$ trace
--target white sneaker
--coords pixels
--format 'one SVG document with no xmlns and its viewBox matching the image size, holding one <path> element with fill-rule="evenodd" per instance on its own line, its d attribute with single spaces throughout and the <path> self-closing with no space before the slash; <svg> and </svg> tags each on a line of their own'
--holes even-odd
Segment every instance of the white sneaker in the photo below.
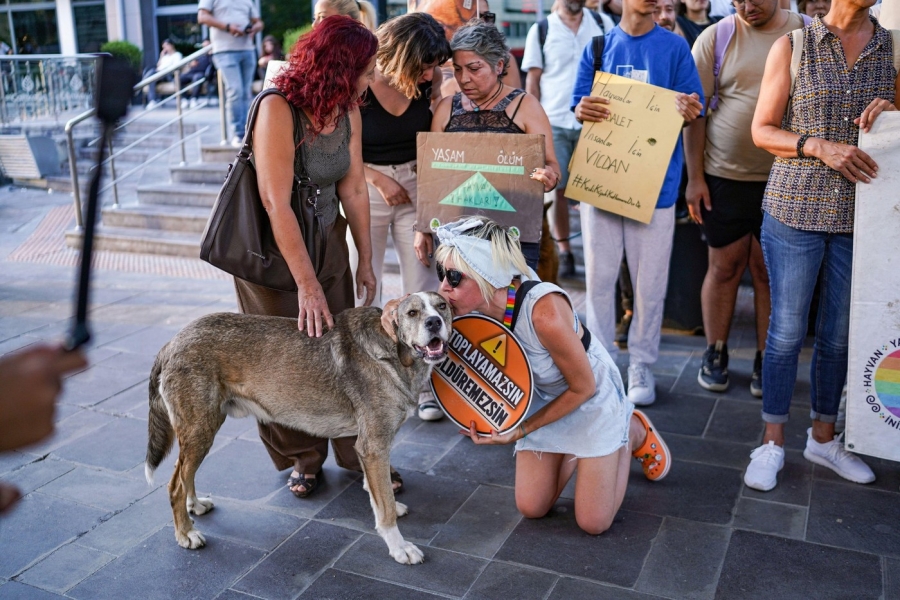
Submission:
<svg viewBox="0 0 900 600">
<path fill-rule="evenodd" d="M 839 407 L 835 424 L 835 433 L 842 433 L 846 427 L 846 414 L 847 392 L 847 385 L 845 384 L 842 391 Z"/>
<path fill-rule="evenodd" d="M 430 392 L 420 394 L 418 406 L 418 415 L 421 420 L 426 421 L 433 421 L 440 420 L 443 416 L 443 412 L 434 397 Z"/>
<path fill-rule="evenodd" d="M 761 491 L 769 491 L 777 485 L 777 473 L 783 468 L 785 454 L 782 447 L 775 445 L 773 441 L 769 442 L 755 449 L 751 454 L 751 460 L 744 475 L 744 483 L 749 487 Z"/>
<path fill-rule="evenodd" d="M 630 364 L 627 371 L 628 381 L 627 399 L 637 406 L 647 406 L 652 404 L 656 401 L 655 392 L 655 379 L 648 365 L 640 362 L 635 362 Z"/>
<path fill-rule="evenodd" d="M 153 101 L 148 101 L 148 102 L 146 106 L 146 110 L 151 110 L 157 106 L 159 102 Z"/>
<path fill-rule="evenodd" d="M 243 144 L 243 140 L 239 136 L 235 136 L 230 140 L 230 145 L 235 148 L 240 148 Z"/>
<path fill-rule="evenodd" d="M 843 434 L 836 436 L 832 441 L 825 443 L 819 443 L 812 436 L 811 427 L 808 431 L 808 439 L 803 455 L 809 461 L 831 469 L 845 479 L 858 483 L 864 484 L 873 482 L 875 478 L 873 471 L 857 456 L 845 450 L 843 443 Z"/>
<path fill-rule="evenodd" d="M 188 105 L 189 109 L 193 109 L 197 107 L 199 103 L 198 104 L 198 99 L 194 98 L 191 98 Z"/>
</svg>

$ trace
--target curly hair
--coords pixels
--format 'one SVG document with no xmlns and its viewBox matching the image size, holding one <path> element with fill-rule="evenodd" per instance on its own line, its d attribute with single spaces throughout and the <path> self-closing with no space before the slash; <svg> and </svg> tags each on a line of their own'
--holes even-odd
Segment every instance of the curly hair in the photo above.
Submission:
<svg viewBox="0 0 900 600">
<path fill-rule="evenodd" d="M 390 80 L 394 87 L 408 98 L 415 99 L 420 95 L 418 81 L 422 74 L 422 66 L 434 63 L 441 64 L 451 57 L 449 44 L 446 39 L 443 27 L 434 17 L 427 13 L 421 12 L 405 14 L 392 19 L 381 25 L 376 32 L 379 43 L 376 59 L 377 65 L 381 73 Z"/>
<path fill-rule="evenodd" d="M 501 79 L 507 75 L 511 59 L 510 50 L 506 43 L 505 35 L 492 24 L 488 24 L 479 19 L 474 19 L 457 30 L 450 42 L 451 51 L 468 51 L 473 52 L 482 58 L 494 69 L 502 60 L 504 68 L 497 78 Z"/>
<path fill-rule="evenodd" d="M 333 16 L 325 19 L 297 42 L 283 71 L 273 81 L 274 86 L 283 93 L 294 107 L 306 110 L 312 118 L 311 138 L 317 136 L 328 123 L 337 122 L 362 102 L 356 90 L 358 80 L 365 72 L 377 49 L 377 40 L 373 33 L 359 22 L 349 17 Z"/>
</svg>

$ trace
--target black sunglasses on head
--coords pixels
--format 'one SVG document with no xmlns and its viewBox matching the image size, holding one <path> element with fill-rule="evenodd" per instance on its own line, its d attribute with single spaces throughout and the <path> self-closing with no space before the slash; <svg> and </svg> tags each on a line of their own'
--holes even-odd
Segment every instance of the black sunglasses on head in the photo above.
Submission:
<svg viewBox="0 0 900 600">
<path fill-rule="evenodd" d="M 486 23 L 494 24 L 496 20 L 496 14 L 492 12 L 480 12 L 480 18 Z"/>
<path fill-rule="evenodd" d="M 455 269 L 447 269 L 446 271 L 441 263 L 436 263 L 436 269 L 439 281 L 443 281 L 446 276 L 446 279 L 451 288 L 455 288 L 459 286 L 464 276 L 463 273 Z"/>
</svg>

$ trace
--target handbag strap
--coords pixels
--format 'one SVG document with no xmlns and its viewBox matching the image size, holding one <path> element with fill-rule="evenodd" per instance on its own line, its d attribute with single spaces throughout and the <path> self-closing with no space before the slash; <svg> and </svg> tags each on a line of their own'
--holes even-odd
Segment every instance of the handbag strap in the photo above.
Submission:
<svg viewBox="0 0 900 600">
<path fill-rule="evenodd" d="M 248 114 L 247 125 L 239 156 L 247 160 L 252 152 L 252 134 L 261 101 L 267 96 L 275 94 L 280 96 L 287 102 L 292 113 L 294 124 L 294 140 L 300 153 L 300 182 L 304 184 L 310 184 L 310 178 L 306 169 L 305 160 L 305 152 L 302 143 L 297 143 L 303 140 L 305 134 L 302 120 L 298 118 L 297 110 L 282 92 L 276 88 L 267 88 L 260 93 L 254 100 L 251 106 Z M 300 136 L 297 135 L 298 129 Z"/>
</svg>

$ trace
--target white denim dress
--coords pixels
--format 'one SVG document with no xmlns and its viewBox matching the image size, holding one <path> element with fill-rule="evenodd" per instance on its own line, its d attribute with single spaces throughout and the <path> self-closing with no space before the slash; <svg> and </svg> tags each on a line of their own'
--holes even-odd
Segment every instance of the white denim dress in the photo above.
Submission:
<svg viewBox="0 0 900 600">
<path fill-rule="evenodd" d="M 627 399 L 619 370 L 599 340 L 592 336 L 588 356 L 595 377 L 597 392 L 579 407 L 564 417 L 529 433 L 526 438 L 517 441 L 515 451 L 531 451 L 570 454 L 578 458 L 589 458 L 609 455 L 628 443 L 628 430 L 633 407 Z M 563 290 L 554 284 L 543 282 L 529 290 L 520 309 L 514 332 L 530 361 L 534 379 L 534 396 L 528 417 L 555 399 L 569 387 L 547 350 L 540 342 L 533 326 L 532 313 L 535 303 L 542 297 L 551 293 L 561 293 L 571 305 L 571 300 Z M 577 331 L 578 318 L 576 314 L 574 327 Z"/>
</svg>

